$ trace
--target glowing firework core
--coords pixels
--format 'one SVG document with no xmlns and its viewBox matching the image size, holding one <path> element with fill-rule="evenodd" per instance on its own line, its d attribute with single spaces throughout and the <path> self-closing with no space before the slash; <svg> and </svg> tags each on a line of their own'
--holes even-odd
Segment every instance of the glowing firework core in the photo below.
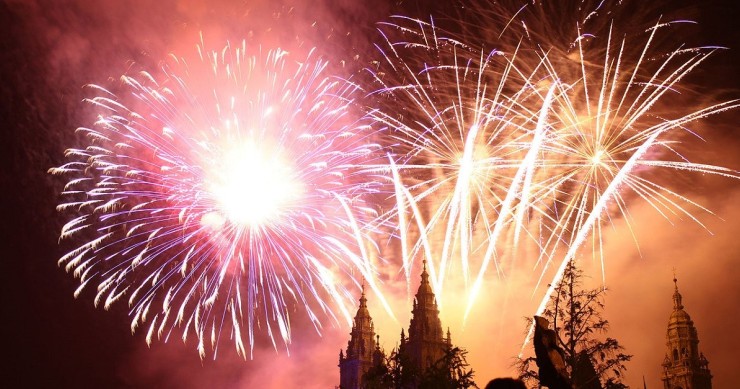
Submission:
<svg viewBox="0 0 740 389">
<path fill-rule="evenodd" d="M 591 162 L 594 166 L 602 164 L 602 161 L 605 157 L 604 153 L 605 154 L 603 150 L 598 150 L 594 152 L 594 154 L 590 157 Z"/>
<path fill-rule="evenodd" d="M 292 168 L 270 147 L 259 147 L 253 143 L 246 143 L 226 152 L 221 159 L 214 164 L 208 189 L 216 201 L 220 213 L 233 223 L 255 227 L 265 224 L 273 220 L 292 202 L 300 196 L 301 186 Z M 214 214 L 208 217 L 214 221 Z"/>
</svg>

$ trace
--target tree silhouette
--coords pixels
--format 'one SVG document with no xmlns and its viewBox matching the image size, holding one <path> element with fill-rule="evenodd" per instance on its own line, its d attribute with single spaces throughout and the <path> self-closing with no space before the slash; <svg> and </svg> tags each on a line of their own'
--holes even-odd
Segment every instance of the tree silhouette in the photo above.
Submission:
<svg viewBox="0 0 740 389">
<path fill-rule="evenodd" d="M 587 389 L 620 388 L 625 386 L 621 383 L 622 376 L 626 368 L 624 364 L 633 356 L 623 353 L 623 348 L 616 339 L 606 336 L 610 324 L 602 316 L 606 289 L 600 288 L 586 290 L 582 288 L 583 271 L 577 268 L 571 260 L 564 271 L 562 280 L 558 283 L 547 308 L 542 316 L 549 320 L 556 334 L 557 346 L 562 349 L 565 362 L 574 389 Z M 519 361 L 520 377 L 531 387 L 539 387 L 539 377 L 534 356 Z M 528 326 L 533 321 L 528 318 Z"/>
<path fill-rule="evenodd" d="M 399 389 L 412 387 L 418 377 L 418 373 L 406 355 L 398 352 L 395 348 L 388 357 L 385 358 L 384 363 L 374 366 L 363 375 L 362 382 L 362 387 L 366 389 L 391 389 L 389 388 Z"/>
<path fill-rule="evenodd" d="M 469 365 L 466 360 L 467 351 L 458 347 L 445 349 L 445 355 L 422 374 L 419 388 L 438 389 L 452 389 L 477 387 L 473 380 L 474 373 L 472 369 L 467 369 Z"/>
<path fill-rule="evenodd" d="M 435 389 L 455 389 L 478 388 L 473 380 L 474 371 L 468 368 L 469 365 L 466 360 L 467 351 L 458 347 L 452 347 L 445 350 L 445 355 L 424 371 L 419 372 L 405 353 L 395 350 L 385 359 L 385 363 L 372 367 L 363 377 L 363 388 L 370 389 L 403 389 L 412 388 Z"/>
</svg>

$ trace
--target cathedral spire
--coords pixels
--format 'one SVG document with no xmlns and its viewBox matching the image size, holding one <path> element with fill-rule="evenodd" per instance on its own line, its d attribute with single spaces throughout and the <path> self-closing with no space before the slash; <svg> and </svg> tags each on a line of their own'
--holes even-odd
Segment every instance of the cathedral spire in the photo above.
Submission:
<svg viewBox="0 0 740 389">
<path fill-rule="evenodd" d="M 420 374 L 404 385 L 404 388 L 418 388 L 420 384 L 417 379 L 436 363 L 446 356 L 447 351 L 453 350 L 450 327 L 447 328 L 446 336 L 442 329 L 439 309 L 426 267 L 426 261 L 423 260 L 419 285 L 413 301 L 412 317 L 407 331 L 402 327 L 397 352 L 405 369 Z M 364 282 L 359 299 L 359 304 L 346 350 L 340 350 L 339 358 L 340 376 L 340 389 L 358 389 L 368 384 L 362 379 L 373 379 L 367 375 L 375 367 L 382 367 L 386 362 L 386 356 L 380 345 L 379 336 L 374 333 L 373 323 L 368 310 Z"/>
<path fill-rule="evenodd" d="M 414 301 L 411 320 L 408 331 L 408 338 L 404 343 L 404 351 L 419 371 L 423 371 L 442 357 L 447 347 L 447 343 L 444 337 L 437 302 L 429 281 L 429 276 L 426 269 L 426 261 L 422 261 L 422 271 L 420 275 L 421 280 Z"/>
<path fill-rule="evenodd" d="M 374 326 L 367 305 L 367 301 L 363 282 L 361 295 L 359 299 L 359 306 L 354 319 L 349 341 L 347 347 L 346 353 L 342 355 L 341 349 L 339 362 L 340 372 L 340 387 L 349 389 L 360 388 L 362 377 L 374 364 L 374 362 L 379 360 L 380 351 L 376 341 L 379 340 L 374 332 Z"/>
</svg>

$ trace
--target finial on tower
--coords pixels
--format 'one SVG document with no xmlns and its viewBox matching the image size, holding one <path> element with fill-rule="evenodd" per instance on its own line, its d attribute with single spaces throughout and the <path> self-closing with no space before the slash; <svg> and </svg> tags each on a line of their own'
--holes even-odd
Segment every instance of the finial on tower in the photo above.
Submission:
<svg viewBox="0 0 740 389">
<path fill-rule="evenodd" d="M 359 300 L 360 302 L 360 307 L 366 307 L 366 304 L 367 300 L 365 296 L 365 282 L 363 279 L 361 286 L 361 296 Z"/>
<path fill-rule="evenodd" d="M 422 280 L 422 282 L 428 282 L 428 275 L 426 267 L 426 259 L 422 260 L 423 270 L 421 274 Z"/>
<path fill-rule="evenodd" d="M 676 273 L 675 272 L 675 267 L 674 270 L 674 279 L 673 277 L 674 284 L 674 288 L 675 288 L 673 297 L 674 305 L 674 309 L 676 310 L 683 309 L 682 301 L 682 297 L 678 290 Z"/>
</svg>

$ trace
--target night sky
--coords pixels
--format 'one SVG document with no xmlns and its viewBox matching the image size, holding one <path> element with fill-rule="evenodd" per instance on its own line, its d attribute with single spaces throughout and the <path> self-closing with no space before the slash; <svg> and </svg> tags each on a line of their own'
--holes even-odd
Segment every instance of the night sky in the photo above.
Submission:
<svg viewBox="0 0 740 389">
<path fill-rule="evenodd" d="M 254 360 L 245 361 L 228 348 L 215 359 L 199 357 L 192 341 L 185 345 L 177 339 L 146 346 L 144 330 L 132 334 L 126 305 L 117 303 L 109 311 L 93 307 L 91 292 L 74 299 L 77 281 L 56 264 L 66 251 L 57 238 L 65 219 L 54 210 L 64 182 L 46 171 L 64 162 L 63 151 L 79 141 L 73 129 L 92 122 L 82 86 L 89 83 L 104 84 L 127 72 L 133 62 L 153 68 L 167 53 L 193 49 L 201 30 L 211 43 L 248 38 L 266 45 L 295 46 L 297 51 L 318 44 L 323 54 L 367 53 L 374 23 L 393 13 L 425 15 L 431 12 L 450 13 L 444 5 L 438 10 L 422 1 L 365 6 L 361 0 L 323 0 L 280 7 L 274 2 L 185 0 L 81 1 L 6 0 L 0 3 L 0 73 L 0 114 L 2 158 L 2 239 L 3 353 L 3 387 L 117 388 L 286 387 L 329 387 L 338 381 L 337 357 L 340 347 L 346 347 L 348 328 L 329 328 L 319 337 L 311 328 L 296 328 L 290 356 L 264 342 L 256 348 Z M 637 200 L 630 210 L 639 244 L 638 250 L 621 219 L 604 232 L 606 248 L 607 317 L 613 326 L 610 335 L 617 338 L 634 357 L 628 366 L 626 383 L 636 388 L 645 379 L 649 388 L 663 387 L 659 380 L 665 345 L 665 329 L 672 307 L 673 271 L 675 267 L 685 306 L 699 331 L 700 348 L 709 360 L 716 388 L 732 388 L 740 379 L 736 364 L 740 338 L 733 335 L 740 295 L 740 239 L 740 187 L 737 181 L 688 173 L 672 179 L 681 192 L 716 213 L 698 215 L 706 230 L 685 217 L 664 218 Z M 442 311 L 443 325 L 451 327 L 454 342 L 466 348 L 479 386 L 494 377 L 514 375 L 510 366 L 524 337 L 523 317 L 533 314 L 542 294 L 530 298 L 534 277 L 518 275 L 501 282 L 491 281 L 484 298 L 463 330 L 458 312 Z M 708 0 L 696 6 L 679 7 L 674 1 L 665 13 L 677 12 L 699 22 L 687 39 L 730 48 L 712 58 L 689 79 L 695 94 L 718 100 L 740 98 L 740 13 L 732 0 Z M 692 161 L 740 169 L 740 112 L 735 110 L 692 125 L 705 141 L 694 139 L 688 157 Z M 400 323 L 393 322 L 370 295 L 371 310 L 386 351 L 395 346 L 401 326 L 408 327 L 408 310 L 403 296 L 391 299 Z M 601 281 L 600 267 L 589 260 L 584 265 L 594 282 Z M 443 305 L 457 296 L 443 296 Z"/>
</svg>

